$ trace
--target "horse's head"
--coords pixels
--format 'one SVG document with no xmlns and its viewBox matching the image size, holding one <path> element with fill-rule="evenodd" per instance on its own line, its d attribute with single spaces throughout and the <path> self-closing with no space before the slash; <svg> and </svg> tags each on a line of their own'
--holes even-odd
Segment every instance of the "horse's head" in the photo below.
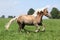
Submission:
<svg viewBox="0 0 60 40">
<path fill-rule="evenodd" d="M 43 11 L 43 15 L 47 16 L 47 17 L 51 18 L 51 16 L 48 11 L 46 7 Z"/>
</svg>

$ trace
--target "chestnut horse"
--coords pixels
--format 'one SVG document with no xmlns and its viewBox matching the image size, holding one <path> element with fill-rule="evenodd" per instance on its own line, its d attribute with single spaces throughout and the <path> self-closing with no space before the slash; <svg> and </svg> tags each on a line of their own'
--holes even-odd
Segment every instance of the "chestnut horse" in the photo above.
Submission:
<svg viewBox="0 0 60 40">
<path fill-rule="evenodd" d="M 40 26 L 38 25 L 42 25 L 43 27 L 42 31 L 45 31 L 45 27 L 42 23 L 42 19 L 43 15 L 48 16 L 46 17 L 51 17 L 48 13 L 48 12 L 47 8 L 43 8 L 45 9 L 39 11 L 35 11 L 33 15 L 24 15 L 16 17 L 10 20 L 6 26 L 5 26 L 8 31 L 8 29 L 11 23 L 15 20 L 17 20 L 17 22 L 19 26 L 19 30 L 24 29 L 25 25 L 29 25 L 27 24 L 31 25 L 35 25 L 36 29 L 35 32 L 38 32 L 40 30 Z"/>
</svg>

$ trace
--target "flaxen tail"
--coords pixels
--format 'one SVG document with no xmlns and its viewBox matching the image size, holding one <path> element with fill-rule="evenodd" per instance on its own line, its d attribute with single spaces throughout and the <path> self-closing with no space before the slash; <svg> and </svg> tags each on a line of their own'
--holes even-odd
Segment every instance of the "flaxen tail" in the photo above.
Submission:
<svg viewBox="0 0 60 40">
<path fill-rule="evenodd" d="M 8 30 L 12 22 L 18 18 L 16 17 L 14 18 L 13 18 L 5 25 L 5 29 Z"/>
</svg>

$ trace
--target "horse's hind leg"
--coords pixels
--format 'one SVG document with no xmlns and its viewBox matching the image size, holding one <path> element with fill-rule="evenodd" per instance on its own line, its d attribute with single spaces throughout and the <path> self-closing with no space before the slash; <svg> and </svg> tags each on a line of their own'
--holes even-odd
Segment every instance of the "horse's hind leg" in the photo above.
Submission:
<svg viewBox="0 0 60 40">
<path fill-rule="evenodd" d="M 26 32 L 28 31 L 24 28 L 25 26 L 24 22 L 22 25 L 22 29 Z"/>
<path fill-rule="evenodd" d="M 25 25 L 23 22 L 22 27 L 23 30 L 25 26 Z"/>
<path fill-rule="evenodd" d="M 19 22 L 17 22 L 19 26 L 18 31 L 21 31 L 22 27 L 22 24 Z"/>
<path fill-rule="evenodd" d="M 20 24 L 18 29 L 20 32 L 22 28 L 22 24 Z"/>
</svg>

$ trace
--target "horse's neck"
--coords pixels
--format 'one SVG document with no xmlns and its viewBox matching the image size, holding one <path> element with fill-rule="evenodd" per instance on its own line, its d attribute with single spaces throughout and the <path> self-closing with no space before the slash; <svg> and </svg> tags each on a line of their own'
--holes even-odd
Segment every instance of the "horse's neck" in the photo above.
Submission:
<svg viewBox="0 0 60 40">
<path fill-rule="evenodd" d="M 39 23 L 43 21 L 42 20 L 43 15 L 38 16 L 40 15 L 36 16 L 36 19 Z"/>
</svg>

